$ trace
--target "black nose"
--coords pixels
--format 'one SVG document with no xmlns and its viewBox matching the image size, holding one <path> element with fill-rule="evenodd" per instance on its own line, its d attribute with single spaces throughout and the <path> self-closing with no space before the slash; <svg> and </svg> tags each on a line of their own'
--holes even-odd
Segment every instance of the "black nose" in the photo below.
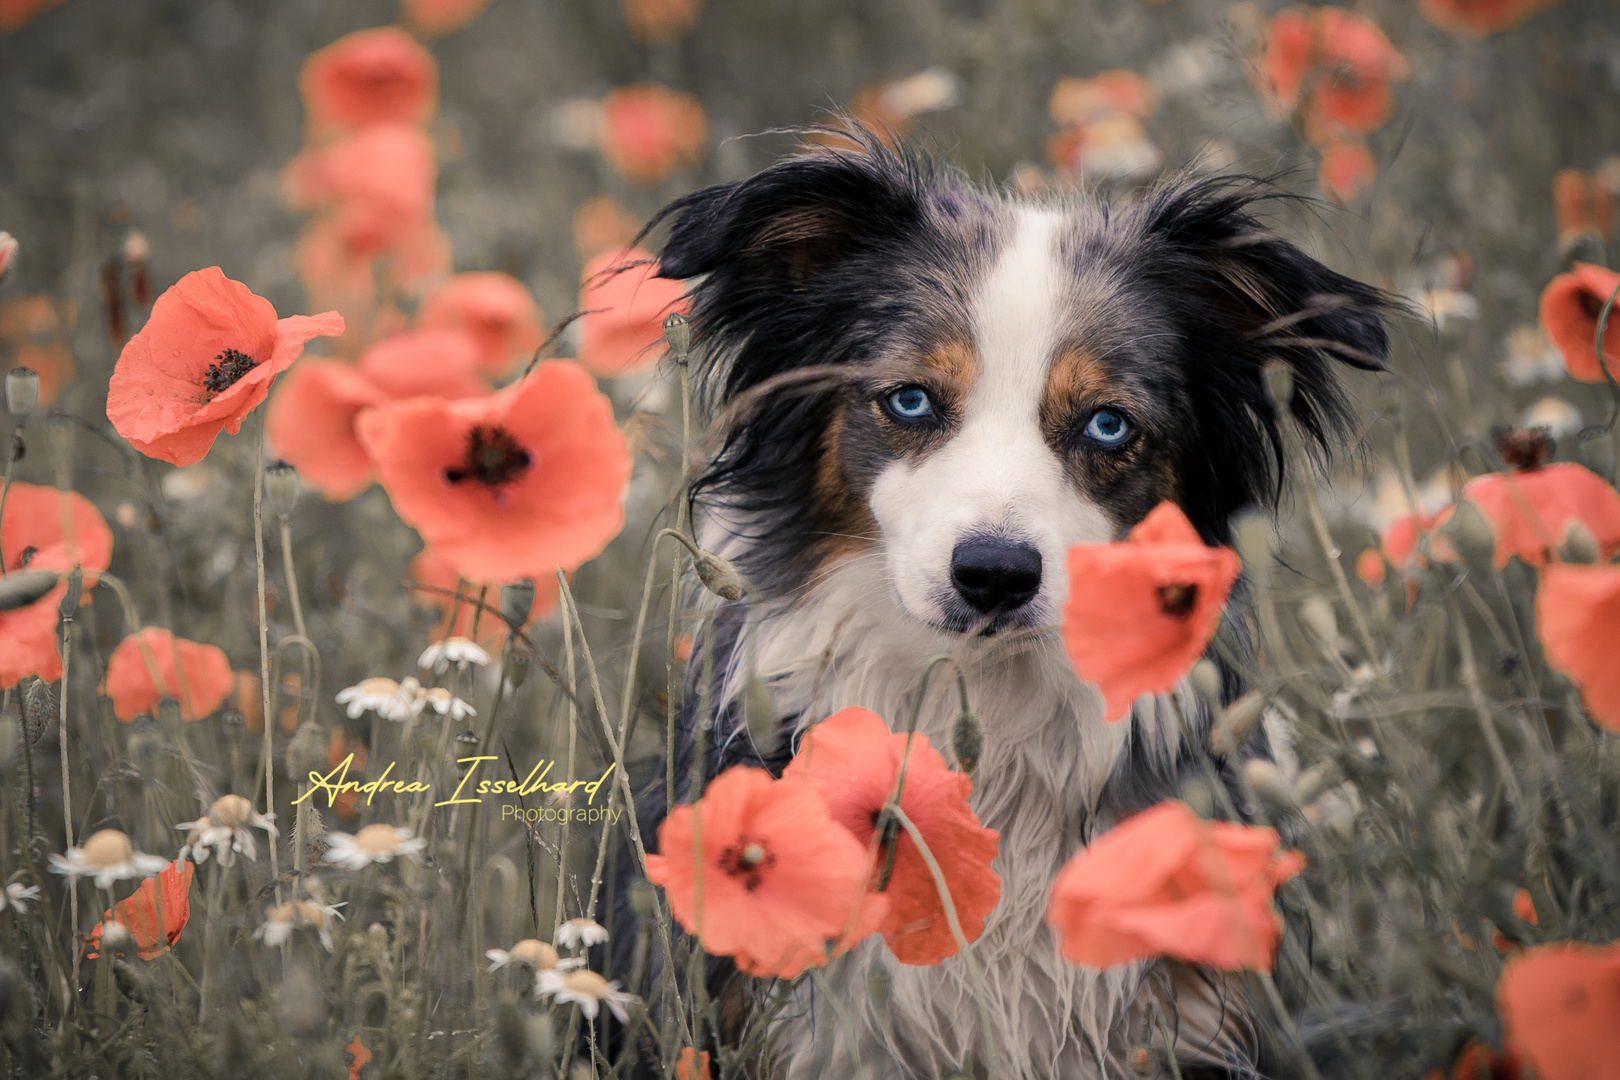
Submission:
<svg viewBox="0 0 1620 1080">
<path fill-rule="evenodd" d="M 1031 544 L 995 538 L 978 538 L 959 542 L 953 550 L 951 569 L 952 582 L 957 592 L 968 604 L 981 613 L 1010 612 L 1031 600 L 1040 588 L 1042 563 L 1040 552 Z"/>
</svg>

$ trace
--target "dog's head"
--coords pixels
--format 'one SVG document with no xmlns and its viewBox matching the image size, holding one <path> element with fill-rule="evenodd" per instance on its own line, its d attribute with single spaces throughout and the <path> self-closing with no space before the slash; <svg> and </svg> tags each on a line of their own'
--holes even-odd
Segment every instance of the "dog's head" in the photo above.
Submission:
<svg viewBox="0 0 1620 1080">
<path fill-rule="evenodd" d="M 1122 211 L 1081 198 L 1041 205 L 981 193 L 952 173 L 868 139 L 860 151 L 818 151 L 785 161 L 747 180 L 702 190 L 677 201 L 660 273 L 693 282 L 698 385 L 715 405 L 734 404 L 739 420 L 698 489 L 739 535 L 742 568 L 767 595 L 789 593 L 852 556 L 879 556 L 907 613 L 948 630 L 1052 625 L 1067 591 L 1064 553 L 1071 544 L 1119 538 L 1161 500 L 1176 501 L 1209 540 L 1221 539 L 1234 510 L 1272 499 L 1284 455 L 1261 373 L 1268 359 L 1286 361 L 1294 372 L 1293 412 L 1313 441 L 1324 446 L 1347 416 L 1334 362 L 1376 369 L 1387 351 L 1379 292 L 1332 272 L 1262 226 L 1249 212 L 1260 187 L 1203 180 L 1169 182 Z"/>
</svg>

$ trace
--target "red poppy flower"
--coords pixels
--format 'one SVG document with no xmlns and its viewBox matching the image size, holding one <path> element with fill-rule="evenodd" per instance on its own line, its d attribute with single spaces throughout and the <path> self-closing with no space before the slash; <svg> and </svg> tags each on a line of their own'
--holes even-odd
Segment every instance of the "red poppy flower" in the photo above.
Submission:
<svg viewBox="0 0 1620 1080">
<path fill-rule="evenodd" d="M 1278 834 L 1272 829 L 1203 821 L 1184 803 L 1171 800 L 1119 824 L 1071 859 L 1055 879 L 1047 920 L 1059 931 L 1061 951 L 1068 960 L 1093 967 L 1106 967 L 1163 955 L 1220 969 L 1270 971 L 1282 925 L 1272 906 L 1276 887 L 1302 870 L 1305 859 L 1297 852 L 1279 850 Z"/>
<path fill-rule="evenodd" d="M 139 715 L 153 713 L 161 699 L 171 696 L 179 701 L 182 721 L 197 721 L 211 714 L 225 702 L 236 686 L 236 678 L 223 651 L 215 646 L 182 639 L 165 629 L 150 627 L 124 638 L 109 657 L 104 690 L 112 701 L 116 718 L 127 723 Z M 154 680 L 150 663 L 155 663 L 161 686 Z"/>
<path fill-rule="evenodd" d="M 40 13 L 61 4 L 64 0 L 0 0 L 0 33 L 12 33 L 24 26 Z"/>
<path fill-rule="evenodd" d="M 1501 1056 L 1488 1044 L 1476 1039 L 1470 1039 L 1458 1054 L 1448 1075 L 1436 1067 L 1424 1075 L 1423 1080 L 1447 1080 L 1447 1075 L 1452 1080 L 1524 1080 L 1526 1074 L 1515 1056 L 1510 1052 Z"/>
<path fill-rule="evenodd" d="M 189 919 L 189 894 L 196 866 L 187 860 L 170 863 L 153 878 L 145 879 L 134 894 L 104 913 L 103 921 L 114 920 L 129 931 L 136 943 L 138 956 L 144 960 L 155 959 L 177 942 Z M 89 934 L 90 940 L 99 943 L 102 933 L 102 923 L 98 923 Z M 86 954 L 93 959 L 99 956 L 95 950 Z"/>
<path fill-rule="evenodd" d="M 1143 117 L 1153 112 L 1157 105 L 1157 94 L 1151 82 L 1137 72 L 1129 70 L 1105 71 L 1092 78 L 1063 78 L 1056 83 L 1048 102 L 1049 116 L 1062 127 L 1083 125 L 1107 116 L 1120 115 Z"/>
<path fill-rule="evenodd" d="M 612 405 L 585 370 L 567 360 L 542 363 L 528 377 L 488 397 L 450 402 L 421 398 L 387 404 L 365 411 L 357 421 L 358 432 L 399 515 L 464 576 L 477 582 L 549 577 L 559 567 L 571 570 L 598 554 L 623 526 L 622 496 L 632 468 L 628 445 L 613 420 Z"/>
<path fill-rule="evenodd" d="M 1138 695 L 1169 691 L 1199 657 L 1213 635 L 1231 587 L 1242 565 L 1231 549 L 1207 547 L 1179 508 L 1166 501 L 1149 513 L 1123 543 L 1074 546 L 1068 556 L 1070 591 L 1064 610 L 1063 635 L 1071 661 L 1082 678 L 1097 684 L 1105 696 L 1105 717 L 1112 722 L 1125 718 Z"/>
<path fill-rule="evenodd" d="M 1315 56 L 1315 32 L 1311 17 L 1295 8 L 1278 12 L 1268 23 L 1265 44 L 1259 60 L 1259 75 L 1262 86 L 1270 95 L 1282 112 L 1291 112 L 1298 105 L 1305 80 Z"/>
<path fill-rule="evenodd" d="M 461 30 L 472 21 L 489 6 L 491 0 L 403 0 L 402 5 L 406 19 L 411 26 L 426 36 L 437 37 Z"/>
<path fill-rule="evenodd" d="M 1584 234 L 1591 233 L 1606 241 L 1611 235 L 1616 193 L 1610 189 L 1605 177 L 1599 173 L 1560 168 L 1554 175 L 1552 190 L 1559 246 L 1561 250 Z"/>
<path fill-rule="evenodd" d="M 378 307 L 379 292 L 384 300 L 399 294 L 413 295 L 448 271 L 451 262 L 448 235 L 430 219 L 424 219 L 415 231 L 394 239 L 394 246 L 386 250 L 363 249 L 352 244 L 335 216 L 318 218 L 300 233 L 295 252 L 299 278 L 314 306 L 337 308 L 350 322 L 348 337 L 359 341 L 385 336 L 405 328 L 392 307 Z"/>
<path fill-rule="evenodd" d="M 712 1074 L 709 1053 L 698 1051 L 691 1047 L 684 1047 L 677 1060 L 674 1072 L 675 1080 L 710 1080 Z"/>
<path fill-rule="evenodd" d="M 1567 529 L 1576 522 L 1591 532 L 1605 561 L 1620 553 L 1620 495 L 1596 474 L 1576 463 L 1555 463 L 1549 465 L 1475 477 L 1464 486 L 1461 496 L 1476 506 L 1491 528 L 1495 539 L 1494 566 L 1500 570 L 1514 554 L 1531 565 L 1544 565 L 1564 541 Z M 1451 514 L 1444 510 L 1437 520 L 1442 525 Z"/>
<path fill-rule="evenodd" d="M 601 102 L 598 126 L 598 146 L 610 165 L 629 181 L 655 187 L 679 167 L 697 165 L 703 160 L 707 137 L 707 119 L 696 97 L 653 84 L 615 88 Z"/>
<path fill-rule="evenodd" d="M 300 88 L 313 129 L 316 133 L 334 128 L 354 128 L 385 122 L 423 124 L 431 118 L 437 105 L 438 73 L 435 59 L 407 33 L 396 27 L 382 27 L 353 32 L 312 53 L 305 61 L 300 77 Z"/>
<path fill-rule="evenodd" d="M 1601 383 L 1606 381 L 1595 350 L 1597 320 L 1604 304 L 1620 285 L 1620 273 L 1590 264 L 1577 263 L 1574 271 L 1556 276 L 1541 293 L 1539 314 L 1542 327 L 1563 355 L 1566 368 L 1573 379 L 1585 382 Z M 1611 375 L 1620 379 L 1620 312 L 1611 313 L 1604 340 L 1604 357 Z"/>
<path fill-rule="evenodd" d="M 1409 64 L 1378 26 L 1366 17 L 1340 7 L 1324 6 L 1314 10 L 1318 45 L 1322 62 L 1330 68 L 1345 72 L 1362 81 L 1405 79 L 1410 73 Z"/>
<path fill-rule="evenodd" d="M 47 294 L 33 294 L 0 303 L 0 342 L 10 346 L 10 367 L 28 367 L 39 377 L 38 405 L 42 407 L 54 403 L 65 388 L 75 380 L 77 372 L 70 344 L 76 320 L 76 307 L 71 301 L 59 301 Z"/>
<path fill-rule="evenodd" d="M 493 272 L 457 274 L 426 295 L 417 321 L 423 329 L 445 329 L 461 331 L 471 336 L 477 345 L 477 367 L 490 374 L 500 375 L 511 369 L 516 360 L 529 358 L 542 340 L 541 314 L 528 289 L 510 275 Z"/>
<path fill-rule="evenodd" d="M 372 1060 L 373 1054 L 363 1043 L 360 1035 L 356 1034 L 351 1043 L 345 1047 L 345 1051 L 354 1058 L 349 1064 L 349 1080 L 358 1080 L 365 1065 Z"/>
<path fill-rule="evenodd" d="M 1523 949 L 1508 960 L 1497 983 L 1496 1004 L 1505 1026 L 1505 1041 L 1530 1061 L 1541 1080 L 1620 1080 L 1620 1056 L 1614 1052 L 1614 1033 L 1620 1030 L 1620 942 L 1599 948 L 1570 941 Z"/>
<path fill-rule="evenodd" d="M 689 31 L 695 24 L 701 11 L 702 0 L 620 0 L 620 5 L 630 31 L 638 42 L 645 43 L 674 40 Z"/>
<path fill-rule="evenodd" d="M 1481 37 L 1515 27 L 1540 11 L 1555 5 L 1559 0 L 1419 0 L 1419 8 L 1425 18 L 1435 26 L 1447 31 Z"/>
<path fill-rule="evenodd" d="M 1317 145 L 1336 145 L 1359 146 L 1349 140 L 1368 134 L 1385 124 L 1394 112 L 1394 98 L 1387 82 L 1382 79 L 1362 80 L 1342 74 L 1320 84 L 1308 103 L 1304 120 L 1308 140 Z M 1370 154 L 1362 147 L 1362 152 L 1370 162 Z"/>
<path fill-rule="evenodd" d="M 900 807 L 917 827 L 940 866 L 966 940 L 976 940 L 1000 895 L 1000 878 L 989 866 L 997 851 L 998 833 L 981 825 L 968 804 L 972 786 L 969 776 L 951 771 L 925 735 L 912 738 Z M 782 776 L 803 780 L 821 794 L 834 820 L 850 831 L 865 849 L 872 847 L 879 815 L 892 794 L 907 744 L 906 735 L 891 733 L 880 716 L 863 708 L 845 708 L 810 729 Z M 887 882 L 888 912 L 877 928 L 898 960 L 913 965 L 932 965 L 958 952 L 934 878 L 909 834 L 902 830 L 897 838 L 891 874 Z M 879 849 L 870 887 L 876 889 L 887 861 L 887 849 Z"/>
<path fill-rule="evenodd" d="M 116 430 L 141 452 L 182 466 L 201 461 L 221 430 L 236 433 L 249 412 L 266 398 L 272 380 L 298 358 L 305 343 L 315 336 L 342 334 L 344 320 L 335 312 L 277 319 L 272 305 L 240 283 L 227 278 L 217 266 L 189 273 L 159 297 L 145 326 L 124 346 L 109 384 L 107 413 Z"/>
<path fill-rule="evenodd" d="M 16 481 L 12 485 L 0 526 L 0 563 L 8 574 L 25 569 L 70 572 L 74 566 L 83 566 L 85 593 L 110 563 L 112 544 L 111 531 L 94 505 L 78 493 Z M 33 604 L 0 614 L 0 689 L 10 688 L 31 674 L 51 682 L 61 677 L 62 669 L 58 641 L 59 606 L 68 587 L 64 580 Z"/>
<path fill-rule="evenodd" d="M 880 919 L 887 903 L 866 898 L 867 853 L 853 835 L 830 817 L 826 804 L 813 788 L 799 780 L 775 780 L 763 769 L 737 766 L 715 777 L 696 804 L 678 806 L 658 828 L 659 854 L 647 856 L 648 879 L 665 889 L 673 917 L 713 955 L 732 956 L 740 970 L 751 975 L 789 978 L 826 961 L 828 943 L 840 939 L 848 946 L 876 928 L 853 923 Z M 694 815 L 701 815 L 701 850 L 695 844 Z M 699 859 L 701 863 L 701 921 L 699 917 Z"/>
<path fill-rule="evenodd" d="M 471 337 L 451 330 L 405 332 L 368 349 L 356 367 L 334 362 L 305 361 L 289 372 L 270 405 L 266 420 L 268 438 L 275 453 L 297 467 L 301 478 L 331 501 L 344 501 L 365 488 L 373 479 L 373 466 L 356 433 L 355 420 L 363 409 L 389 401 L 417 397 L 456 399 L 481 396 L 489 390 L 476 373 L 477 349 Z"/>
<path fill-rule="evenodd" d="M 1341 206 L 1350 204 L 1368 190 L 1376 177 L 1376 164 L 1369 150 L 1362 144 L 1355 142 L 1335 142 L 1324 147 L 1318 173 L 1319 189 Z"/>
<path fill-rule="evenodd" d="M 431 141 L 421 129 L 404 123 L 382 123 L 368 126 L 333 143 L 306 150 L 288 164 L 282 176 L 287 201 L 295 209 L 325 208 L 333 214 L 333 224 L 351 250 L 361 256 L 398 249 L 431 224 L 438 165 Z"/>
<path fill-rule="evenodd" d="M 587 260 L 610 249 L 619 250 L 629 248 L 640 227 L 640 219 L 622 208 L 607 194 L 599 194 L 588 199 L 577 208 L 573 216 L 573 234 L 576 251 L 582 259 Z"/>
<path fill-rule="evenodd" d="M 1620 731 L 1620 663 L 1616 663 L 1615 642 L 1620 639 L 1620 566 L 1548 565 L 1542 570 L 1535 604 L 1537 628 L 1550 665 L 1577 683 L 1592 721 L 1609 730 Z"/>
<path fill-rule="evenodd" d="M 1387 566 L 1384 558 L 1377 549 L 1368 547 L 1359 554 L 1355 563 L 1355 575 L 1370 589 L 1376 591 L 1382 588 L 1387 576 Z"/>
<path fill-rule="evenodd" d="M 583 313 L 579 359 L 594 371 L 605 376 L 620 376 L 648 367 L 658 360 L 663 339 L 663 320 L 672 312 L 690 310 L 682 283 L 657 277 L 658 267 L 653 255 L 638 249 L 607 251 L 588 262 L 583 271 L 579 305 Z"/>
<path fill-rule="evenodd" d="M 419 606 L 440 610 L 442 618 L 433 635 L 437 639 L 454 636 L 469 638 L 490 652 L 501 648 L 508 631 L 504 620 L 487 612 L 475 619 L 475 607 L 463 601 L 451 625 L 452 611 L 456 606 L 453 596 L 419 589 L 414 595 Z M 450 562 L 431 548 L 425 548 L 409 564 L 407 575 L 411 580 L 453 592 L 461 583 L 463 594 L 476 598 L 483 587 L 487 586 L 486 604 L 497 605 L 501 582 L 466 582 Z M 553 573 L 533 579 L 535 594 L 530 612 L 529 623 L 544 616 L 557 604 L 560 588 Z M 477 634 L 472 633 L 475 620 L 477 624 Z"/>
</svg>

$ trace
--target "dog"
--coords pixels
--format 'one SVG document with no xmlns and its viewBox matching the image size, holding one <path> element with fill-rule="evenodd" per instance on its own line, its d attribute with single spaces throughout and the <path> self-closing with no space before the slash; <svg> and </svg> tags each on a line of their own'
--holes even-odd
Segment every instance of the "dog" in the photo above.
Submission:
<svg viewBox="0 0 1620 1080">
<path fill-rule="evenodd" d="M 1256 1029 L 1219 975 L 1163 960 L 1098 971 L 1066 963 L 1044 918 L 1054 875 L 1085 844 L 1122 819 L 1176 793 L 1207 723 L 1192 693 L 1140 700 L 1126 723 L 1104 723 L 1100 692 L 1075 676 L 1057 629 L 1068 590 L 1064 555 L 1071 545 L 1119 540 L 1161 500 L 1175 501 L 1209 543 L 1224 542 L 1234 512 L 1276 500 L 1286 455 L 1262 373 L 1269 361 L 1292 369 L 1292 414 L 1311 445 L 1326 452 L 1345 431 L 1350 408 L 1336 368 L 1380 369 L 1387 352 L 1384 293 L 1333 272 L 1260 223 L 1255 204 L 1274 193 L 1260 181 L 1177 177 L 1156 184 L 1122 207 L 1080 193 L 1042 201 L 983 191 L 917 151 L 845 131 L 843 146 L 799 153 L 747 179 L 694 192 L 669 205 L 660 276 L 689 282 L 695 392 L 732 422 L 691 496 L 704 510 L 703 544 L 736 564 L 758 595 L 757 629 L 748 630 L 744 604 L 721 606 L 712 639 L 716 721 L 703 737 L 705 775 L 742 763 L 781 771 L 805 727 L 843 706 L 864 706 L 902 727 L 929 657 L 951 652 L 962 665 L 984 736 L 971 802 L 982 823 L 999 831 L 1000 900 L 975 945 L 1001 1078 L 1171 1076 L 1154 1017 L 1164 1010 L 1181 1076 L 1258 1076 Z M 928 968 L 902 966 L 875 936 L 855 948 L 775 1019 L 760 1076 L 856 1076 L 879 1056 L 886 1077 L 987 1075 L 979 1005 L 961 956 Z M 749 734 L 741 703 L 750 679 L 768 686 L 780 720 L 775 742 Z M 922 702 L 918 729 L 943 748 L 958 705 L 944 678 Z M 708 984 L 733 1032 L 748 1014 L 740 975 L 712 960 Z M 673 752 L 679 779 L 692 768 L 697 691 L 689 686 Z M 665 811 L 662 771 L 638 807 L 649 843 Z"/>
</svg>

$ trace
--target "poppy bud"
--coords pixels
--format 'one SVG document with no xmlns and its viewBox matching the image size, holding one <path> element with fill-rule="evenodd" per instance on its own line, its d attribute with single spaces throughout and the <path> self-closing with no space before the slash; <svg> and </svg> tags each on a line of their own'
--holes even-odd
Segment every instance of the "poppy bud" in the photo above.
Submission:
<svg viewBox="0 0 1620 1080">
<path fill-rule="evenodd" d="M 1281 810 L 1292 810 L 1296 808 L 1292 789 L 1282 771 L 1274 762 L 1261 759 L 1256 759 L 1245 763 L 1243 771 L 1248 783 L 1262 800 Z"/>
<path fill-rule="evenodd" d="M 5 278 L 15 262 L 19 248 L 19 244 L 15 237 L 8 232 L 0 231 L 0 281 Z"/>
<path fill-rule="evenodd" d="M 693 556 L 695 569 L 701 582 L 708 591 L 724 600 L 735 601 L 742 599 L 746 590 L 746 582 L 730 561 L 714 553 L 700 550 Z"/>
<path fill-rule="evenodd" d="M 892 985 L 891 978 L 886 967 L 881 962 L 874 962 L 867 975 L 867 986 L 869 997 L 874 1005 L 881 1009 L 887 1005 Z"/>
<path fill-rule="evenodd" d="M 1610 475 L 1614 461 L 1614 434 L 1608 427 L 1600 425 L 1592 425 L 1581 430 L 1577 436 L 1577 443 L 1583 463 L 1594 472 L 1612 482 L 1614 478 Z"/>
<path fill-rule="evenodd" d="M 514 644 L 509 651 L 504 668 L 506 677 L 514 690 L 523 685 L 536 658 L 526 645 Z"/>
<path fill-rule="evenodd" d="M 39 678 L 31 678 L 22 696 L 24 726 L 31 743 L 37 743 L 51 722 L 57 715 L 57 703 L 49 684 Z"/>
<path fill-rule="evenodd" d="M 286 761 L 290 775 L 297 777 L 306 777 L 312 772 L 320 772 L 327 762 L 327 738 L 321 732 L 317 723 L 302 724 L 288 746 L 286 753 Z"/>
<path fill-rule="evenodd" d="M 282 520 L 289 517 L 296 505 L 301 493 L 301 486 L 296 469 L 285 460 L 276 460 L 265 467 L 265 493 L 268 498 L 272 508 Z"/>
<path fill-rule="evenodd" d="M 778 740 L 777 722 L 778 716 L 775 699 L 766 681 L 754 672 L 745 682 L 741 697 L 744 719 L 755 748 L 763 755 L 768 755 L 776 751 Z"/>
<path fill-rule="evenodd" d="M 1592 564 L 1598 562 L 1599 550 L 1597 539 L 1589 528 L 1578 519 L 1571 519 L 1566 525 L 1563 541 L 1558 550 L 1560 559 L 1565 563 Z"/>
<path fill-rule="evenodd" d="M 123 249 L 123 257 L 130 271 L 131 287 L 131 298 L 136 305 L 143 309 L 150 306 L 151 300 L 150 270 L 149 266 L 150 246 L 143 233 L 132 230 L 126 239 Z"/>
<path fill-rule="evenodd" d="M 1318 642 L 1324 645 L 1331 645 L 1338 637 L 1336 614 L 1332 605 L 1320 596 L 1314 596 L 1307 599 L 1300 607 L 1300 617 L 1306 628 Z"/>
<path fill-rule="evenodd" d="M 655 887 L 644 878 L 638 878 L 631 884 L 629 898 L 631 909 L 641 921 L 653 921 L 659 914 L 657 894 Z"/>
<path fill-rule="evenodd" d="M 1291 403 L 1294 390 L 1294 374 L 1291 367 L 1282 361 L 1272 360 L 1265 364 L 1263 370 L 1263 379 L 1266 393 L 1279 413 L 1286 411 Z"/>
<path fill-rule="evenodd" d="M 984 741 L 982 726 L 976 715 L 970 709 L 964 708 L 953 721 L 950 733 L 950 745 L 959 767 L 963 773 L 969 774 L 973 773 L 982 757 Z"/>
<path fill-rule="evenodd" d="M 1236 753 L 1250 738 L 1263 717 L 1265 701 L 1259 691 L 1251 691 L 1225 707 L 1209 738 L 1209 747 L 1213 753 L 1224 756 Z"/>
<path fill-rule="evenodd" d="M 664 321 L 663 325 L 665 337 L 678 362 L 685 363 L 690 343 L 690 325 L 688 317 L 679 312 L 672 312 Z"/>
<path fill-rule="evenodd" d="M 1203 819 L 1210 819 L 1214 812 L 1214 795 L 1207 783 L 1201 779 L 1188 778 L 1182 782 L 1177 796 L 1190 807 L 1197 816 Z"/>
<path fill-rule="evenodd" d="M 55 587 L 60 577 L 53 571 L 33 570 L 23 570 L 0 577 L 0 612 L 11 611 L 30 605 L 40 600 Z"/>
<path fill-rule="evenodd" d="M 1256 510 L 1248 510 L 1235 515 L 1230 522 L 1235 545 L 1247 571 L 1253 576 L 1269 567 L 1271 559 L 1271 525 L 1266 515 Z"/>
<path fill-rule="evenodd" d="M 1464 560 L 1472 564 L 1489 563 L 1494 546 L 1494 540 L 1488 523 L 1472 503 L 1465 500 L 1457 503 L 1451 517 L 1439 530 L 1451 541 L 1453 547 Z"/>
<path fill-rule="evenodd" d="M 76 567 L 68 576 L 66 590 L 59 604 L 59 614 L 63 621 L 71 621 L 81 601 L 83 580 L 82 568 Z"/>
<path fill-rule="evenodd" d="M 39 377 L 33 369 L 20 365 L 7 372 L 5 383 L 6 400 L 8 409 L 13 419 L 20 424 L 31 416 L 37 404 L 39 389 Z"/>
<path fill-rule="evenodd" d="M 527 621 L 532 605 L 535 593 L 534 582 L 530 579 L 522 579 L 502 586 L 499 596 L 500 611 L 504 620 L 514 629 L 521 627 Z"/>
<path fill-rule="evenodd" d="M 1198 661 L 1193 667 L 1191 674 L 1191 681 L 1196 694 L 1213 710 L 1218 710 L 1220 706 L 1222 687 L 1222 680 L 1219 670 L 1215 664 L 1206 658 Z"/>
</svg>

